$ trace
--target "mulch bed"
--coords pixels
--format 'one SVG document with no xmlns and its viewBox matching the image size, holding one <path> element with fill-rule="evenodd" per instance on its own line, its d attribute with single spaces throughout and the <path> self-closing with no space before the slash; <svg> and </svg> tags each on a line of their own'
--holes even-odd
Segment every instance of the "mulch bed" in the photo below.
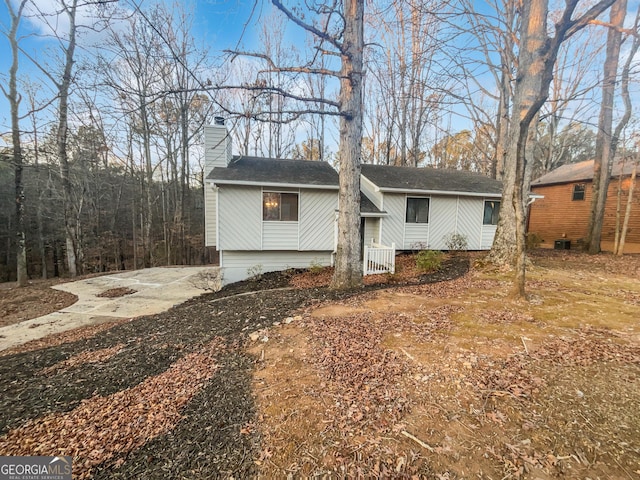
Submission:
<svg viewBox="0 0 640 480">
<path fill-rule="evenodd" d="M 257 473 L 254 461 L 259 454 L 260 436 L 252 426 L 255 415 L 251 386 L 251 377 L 256 359 L 244 351 L 249 334 L 282 320 L 306 305 L 343 298 L 388 286 L 383 284 L 366 286 L 353 292 L 336 292 L 323 288 L 290 288 L 291 277 L 301 272 L 264 274 L 261 278 L 231 285 L 223 290 L 193 299 L 162 313 L 117 324 L 106 330 L 96 330 L 93 336 L 81 335 L 64 344 L 40 343 L 38 350 L 25 349 L 0 358 L 0 436 L 0 451 L 32 452 L 28 442 L 40 444 L 39 454 L 59 454 L 65 440 L 53 432 L 63 424 L 90 417 L 87 407 L 94 404 L 118 420 L 118 443 L 122 447 L 115 450 L 111 444 L 84 446 L 81 438 L 68 433 L 68 439 L 75 438 L 74 471 L 87 478 L 199 478 L 219 476 L 248 477 Z M 215 365 L 203 380 L 176 398 L 167 396 L 167 388 L 181 389 L 180 384 L 174 385 L 167 376 L 177 376 L 186 358 L 195 358 L 206 365 Z M 470 268 L 467 257 L 451 257 L 440 272 L 398 284 L 407 286 L 463 276 Z M 158 418 L 158 406 L 175 400 L 175 410 L 169 418 Z M 148 425 L 148 430 L 133 427 L 138 424 Z M 112 435 L 106 426 L 102 434 Z M 245 296 L 234 295 L 262 290 Z M 144 438 L 137 437 L 140 431 L 146 432 Z M 208 348 L 213 341 L 216 349 Z"/>
</svg>

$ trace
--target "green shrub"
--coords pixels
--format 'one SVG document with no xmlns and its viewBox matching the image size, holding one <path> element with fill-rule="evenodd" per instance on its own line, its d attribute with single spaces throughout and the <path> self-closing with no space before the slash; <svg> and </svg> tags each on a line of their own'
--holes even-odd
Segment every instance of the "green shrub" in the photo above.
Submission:
<svg viewBox="0 0 640 480">
<path fill-rule="evenodd" d="M 436 271 L 440 269 L 443 259 L 443 253 L 439 251 L 427 250 L 423 250 L 417 255 L 416 260 L 416 264 L 418 268 L 422 271 Z"/>
</svg>

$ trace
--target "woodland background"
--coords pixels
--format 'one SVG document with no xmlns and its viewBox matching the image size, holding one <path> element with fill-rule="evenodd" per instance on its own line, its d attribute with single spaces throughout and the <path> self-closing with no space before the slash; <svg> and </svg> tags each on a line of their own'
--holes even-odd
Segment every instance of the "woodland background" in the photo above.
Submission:
<svg viewBox="0 0 640 480">
<path fill-rule="evenodd" d="M 203 127 L 217 115 L 225 116 L 234 142 L 234 153 L 327 161 L 338 168 L 338 116 L 329 109 L 340 88 L 336 79 L 322 73 L 336 62 L 326 51 L 326 41 L 308 33 L 292 33 L 291 22 L 274 8 L 257 2 L 245 26 L 259 32 L 255 44 L 245 45 L 241 36 L 231 49 L 216 48 L 197 36 L 195 12 L 179 3 L 91 2 L 56 0 L 45 8 L 38 2 L 4 0 L 8 14 L 1 24 L 7 45 L 20 61 L 15 71 L 1 72 L 5 97 L 17 102 L 22 163 L 17 166 L 12 148 L 16 133 L 4 114 L 0 152 L 0 281 L 16 280 L 17 223 L 16 202 L 21 209 L 29 277 L 42 277 L 162 265 L 215 263 L 216 252 L 203 246 Z M 470 1 L 406 0 L 366 4 L 365 29 L 362 162 L 461 169 L 501 178 L 517 69 L 521 6 L 517 0 Z M 561 165 L 593 158 L 596 154 L 596 133 L 608 33 L 601 21 L 586 27 L 560 46 L 548 100 L 534 122 L 530 154 L 534 178 Z M 637 92 L 637 63 L 632 45 L 638 22 L 630 14 L 618 56 L 620 73 L 627 67 L 628 89 Z M 637 157 L 636 118 L 631 116 L 618 138 L 619 157 Z M 294 12 L 330 28 L 336 5 L 306 4 Z M 612 108 L 617 120 L 626 112 L 618 96 Z M 73 248 L 76 273 L 64 261 Z M 17 192 L 17 168 L 21 168 L 22 197 Z M 47 41 L 35 47 L 29 42 L 32 35 Z M 11 76 L 18 80 L 12 96 Z"/>
</svg>

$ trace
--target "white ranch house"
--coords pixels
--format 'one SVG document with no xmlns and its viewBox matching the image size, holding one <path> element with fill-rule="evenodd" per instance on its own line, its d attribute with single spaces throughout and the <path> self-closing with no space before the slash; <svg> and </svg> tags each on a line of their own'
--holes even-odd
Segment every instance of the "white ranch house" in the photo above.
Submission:
<svg viewBox="0 0 640 480">
<path fill-rule="evenodd" d="M 261 158 L 231 155 L 231 140 L 223 123 L 205 127 L 205 242 L 219 251 L 224 284 L 245 279 L 255 273 L 333 264 L 337 235 L 337 221 L 339 181 L 337 172 L 325 162 Z M 446 239 L 452 234 L 463 234 L 470 250 L 490 250 L 495 232 L 502 188 L 501 182 L 477 174 L 448 170 L 370 165 L 362 165 L 361 189 L 362 245 L 394 246 L 396 250 L 447 249 Z"/>
</svg>

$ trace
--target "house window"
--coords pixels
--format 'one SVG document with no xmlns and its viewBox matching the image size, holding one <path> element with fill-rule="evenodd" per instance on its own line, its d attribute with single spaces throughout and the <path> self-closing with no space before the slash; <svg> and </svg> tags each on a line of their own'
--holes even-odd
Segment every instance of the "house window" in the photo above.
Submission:
<svg viewBox="0 0 640 480">
<path fill-rule="evenodd" d="M 573 187 L 573 191 L 572 200 L 575 201 L 583 201 L 585 198 L 585 184 L 575 184 Z"/>
<path fill-rule="evenodd" d="M 500 206 L 500 201 L 487 200 L 484 202 L 484 206 L 483 225 L 497 225 L 499 216 Z"/>
<path fill-rule="evenodd" d="M 429 198 L 415 198 L 407 197 L 406 214 L 406 223 L 428 223 L 429 217 Z"/>
<path fill-rule="evenodd" d="M 263 192 L 263 221 L 298 221 L 298 193 Z"/>
</svg>

